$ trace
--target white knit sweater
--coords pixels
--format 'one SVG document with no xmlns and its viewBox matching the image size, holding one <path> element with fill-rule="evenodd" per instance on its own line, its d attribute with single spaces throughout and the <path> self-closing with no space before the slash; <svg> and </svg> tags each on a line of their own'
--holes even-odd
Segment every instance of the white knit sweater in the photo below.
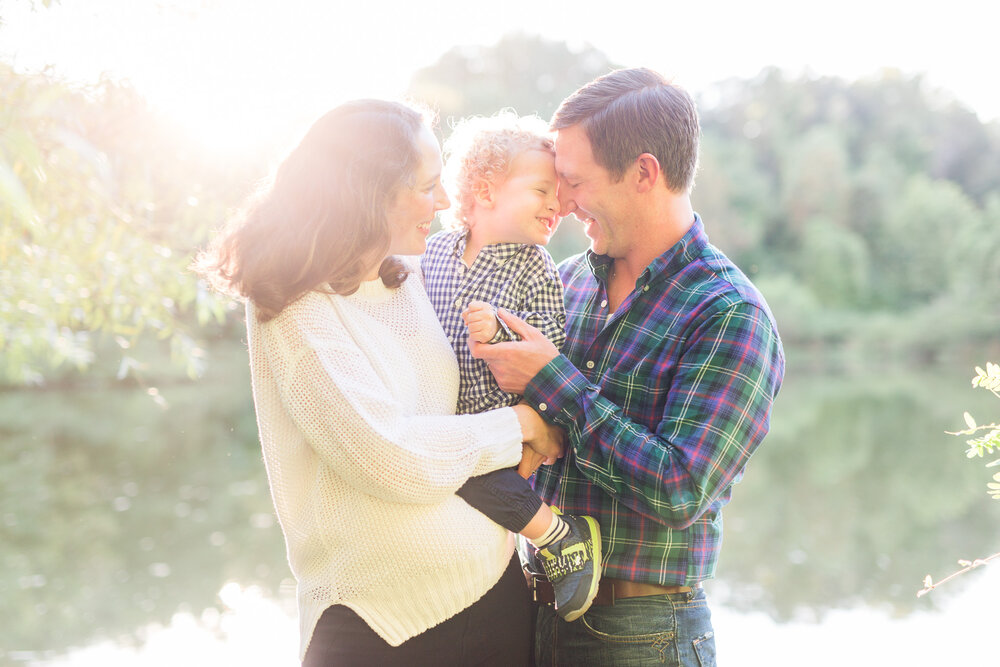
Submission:
<svg viewBox="0 0 1000 667">
<path fill-rule="evenodd" d="M 297 580 L 302 659 L 317 622 L 325 608 L 338 603 L 350 607 L 390 644 L 395 646 L 458 613 L 480 598 L 499 580 L 512 555 L 513 543 L 510 535 L 454 494 L 469 477 L 518 464 L 521 454 L 521 430 L 512 408 L 475 415 L 454 416 L 459 378 L 456 360 L 423 289 L 418 268 L 398 290 L 387 289 L 379 280 L 363 283 L 357 293 L 347 297 L 310 292 L 265 324 L 258 323 L 253 305 L 247 305 L 247 323 L 254 398 L 264 458 L 276 511 L 285 536 L 290 566 Z"/>
</svg>

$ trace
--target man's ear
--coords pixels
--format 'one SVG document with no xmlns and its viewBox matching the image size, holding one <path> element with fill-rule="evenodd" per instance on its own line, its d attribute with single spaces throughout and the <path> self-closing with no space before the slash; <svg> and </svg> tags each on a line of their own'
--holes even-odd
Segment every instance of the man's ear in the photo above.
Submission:
<svg viewBox="0 0 1000 667">
<path fill-rule="evenodd" d="M 484 178 L 480 178 L 474 184 L 472 190 L 473 195 L 478 206 L 490 209 L 495 206 L 495 190 L 492 182 Z"/>
<path fill-rule="evenodd" d="M 656 184 L 664 177 L 660 164 L 656 157 L 648 153 L 643 153 L 637 159 L 634 165 L 636 172 L 636 183 L 637 191 L 641 193 L 651 191 Z"/>
</svg>

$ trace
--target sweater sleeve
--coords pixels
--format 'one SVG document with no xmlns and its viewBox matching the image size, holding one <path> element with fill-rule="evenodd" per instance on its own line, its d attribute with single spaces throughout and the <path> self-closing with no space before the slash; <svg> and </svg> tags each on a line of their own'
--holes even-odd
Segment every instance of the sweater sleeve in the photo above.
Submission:
<svg viewBox="0 0 1000 667">
<path fill-rule="evenodd" d="M 366 340 L 363 347 L 338 320 L 335 311 L 292 305 L 265 327 L 268 347 L 277 352 L 273 369 L 283 407 L 321 460 L 344 481 L 366 493 L 391 502 L 433 503 L 453 494 L 468 478 L 517 464 L 521 456 L 521 432 L 515 413 L 508 408 L 475 415 L 417 415 L 410 400 L 393 376 L 398 369 L 390 369 L 369 355 L 379 353 L 378 344 Z"/>
</svg>

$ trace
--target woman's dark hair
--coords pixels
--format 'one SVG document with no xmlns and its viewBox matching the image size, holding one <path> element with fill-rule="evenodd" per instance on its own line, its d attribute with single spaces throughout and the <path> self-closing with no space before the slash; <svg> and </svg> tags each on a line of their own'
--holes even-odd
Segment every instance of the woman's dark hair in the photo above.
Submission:
<svg viewBox="0 0 1000 667">
<path fill-rule="evenodd" d="M 333 293 L 350 294 L 357 290 L 367 271 L 390 248 L 390 233 L 386 213 L 401 187 L 411 187 L 421 158 L 416 144 L 422 127 L 430 125 L 431 117 L 427 111 L 397 102 L 367 99 L 344 103 L 319 118 L 280 165 L 271 181 L 230 221 L 229 229 L 196 260 L 195 268 L 219 290 L 251 300 L 257 308 L 259 321 L 267 321 L 311 289 L 328 289 Z M 381 264 L 379 274 L 386 286 L 398 287 L 408 275 L 400 260 L 390 257 Z"/>
</svg>

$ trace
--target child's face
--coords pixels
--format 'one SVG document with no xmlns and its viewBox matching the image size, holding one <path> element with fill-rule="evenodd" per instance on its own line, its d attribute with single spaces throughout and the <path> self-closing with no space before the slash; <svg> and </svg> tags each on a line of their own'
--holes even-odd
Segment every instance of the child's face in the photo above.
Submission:
<svg viewBox="0 0 1000 667">
<path fill-rule="evenodd" d="M 557 197 L 557 177 L 554 165 L 554 156 L 546 151 L 528 150 L 515 157 L 510 166 L 506 179 L 494 188 L 494 207 L 488 223 L 492 228 L 490 236 L 497 242 L 502 242 L 547 245 L 559 222 L 559 203 Z"/>
</svg>

